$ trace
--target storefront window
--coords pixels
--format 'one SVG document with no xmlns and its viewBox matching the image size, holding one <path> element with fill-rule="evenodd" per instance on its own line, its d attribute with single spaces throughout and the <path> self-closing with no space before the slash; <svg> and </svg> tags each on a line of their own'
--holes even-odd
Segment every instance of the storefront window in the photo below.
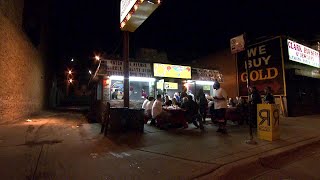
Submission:
<svg viewBox="0 0 320 180">
<path fill-rule="evenodd" d="M 151 95 L 153 94 L 152 91 L 153 82 L 149 81 L 130 81 L 129 84 L 129 100 L 135 101 L 139 101 L 139 100 L 143 101 L 146 97 Z M 124 80 L 111 80 L 110 93 L 110 99 L 113 100 L 118 100 L 123 99 L 124 90 L 123 81 Z"/>
</svg>

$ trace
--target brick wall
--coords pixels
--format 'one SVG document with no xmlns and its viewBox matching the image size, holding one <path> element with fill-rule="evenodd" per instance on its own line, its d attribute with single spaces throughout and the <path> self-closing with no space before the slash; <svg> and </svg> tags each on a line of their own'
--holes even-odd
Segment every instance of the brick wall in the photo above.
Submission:
<svg viewBox="0 0 320 180">
<path fill-rule="evenodd" d="M 221 87 L 225 89 L 227 92 L 229 97 L 235 97 L 238 95 L 237 82 L 237 76 L 236 63 L 235 56 L 231 53 L 229 49 L 227 49 L 214 54 L 213 54 L 195 61 L 194 63 L 197 67 L 201 68 L 214 69 L 219 70 L 222 75 L 223 75 L 224 81 L 225 82 L 221 83 Z"/>
<path fill-rule="evenodd" d="M 32 114 L 37 112 L 43 108 L 44 100 L 44 64 L 40 57 L 40 55 L 35 47 L 31 43 L 22 30 L 23 0 L 0 0 L 0 81 L 0 123 L 4 123 L 11 122 L 25 118 Z"/>
</svg>

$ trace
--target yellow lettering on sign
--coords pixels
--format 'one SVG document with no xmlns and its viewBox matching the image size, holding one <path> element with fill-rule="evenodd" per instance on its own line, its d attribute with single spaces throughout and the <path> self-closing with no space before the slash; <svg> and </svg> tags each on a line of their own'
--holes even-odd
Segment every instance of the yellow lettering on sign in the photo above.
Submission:
<svg viewBox="0 0 320 180">
<path fill-rule="evenodd" d="M 276 78 L 279 74 L 278 69 L 273 67 L 274 68 L 267 68 L 264 70 L 254 70 L 250 72 L 250 80 L 253 81 L 259 81 L 263 80 L 272 79 Z M 242 73 L 240 77 L 242 82 L 246 82 L 247 77 L 247 73 L 245 72 L 243 73 Z"/>
</svg>

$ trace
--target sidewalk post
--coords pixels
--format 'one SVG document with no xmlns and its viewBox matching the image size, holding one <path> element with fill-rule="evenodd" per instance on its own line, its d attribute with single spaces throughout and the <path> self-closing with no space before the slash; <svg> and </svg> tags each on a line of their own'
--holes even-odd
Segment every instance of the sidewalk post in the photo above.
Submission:
<svg viewBox="0 0 320 180">
<path fill-rule="evenodd" d="M 245 65 L 247 77 L 247 84 L 248 98 L 248 102 L 249 104 L 250 96 L 250 89 L 249 91 L 250 85 L 250 69 L 248 65 L 248 61 L 247 44 L 247 34 L 245 33 L 244 32 L 245 49 L 245 57 L 244 55 L 245 61 Z M 252 112 L 252 108 L 250 104 L 248 105 L 249 115 L 249 129 L 250 139 L 249 139 L 245 141 L 247 144 L 256 145 L 257 143 L 254 139 L 253 135 L 252 122 L 253 122 L 252 115 L 250 115 L 254 112 Z"/>
</svg>

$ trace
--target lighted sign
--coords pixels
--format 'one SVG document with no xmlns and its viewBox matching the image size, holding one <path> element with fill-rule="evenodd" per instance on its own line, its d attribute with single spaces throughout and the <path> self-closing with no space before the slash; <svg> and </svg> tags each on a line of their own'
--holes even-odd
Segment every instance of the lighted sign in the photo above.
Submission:
<svg viewBox="0 0 320 180">
<path fill-rule="evenodd" d="M 167 64 L 162 64 L 154 63 L 154 76 L 159 77 L 179 78 L 186 79 L 191 79 L 191 67 L 189 66 L 183 66 Z"/>
<path fill-rule="evenodd" d="M 165 83 L 165 89 L 178 89 L 178 83 L 166 82 Z"/>
<path fill-rule="evenodd" d="M 210 85 L 203 85 L 203 90 L 208 91 L 210 91 L 211 87 Z"/>
<path fill-rule="evenodd" d="M 163 82 L 157 82 L 157 89 L 163 89 Z"/>
<path fill-rule="evenodd" d="M 135 4 L 137 0 L 121 0 L 120 11 L 120 23 L 122 22 L 131 9 Z"/>
<path fill-rule="evenodd" d="M 289 60 L 308 65 L 315 67 L 320 68 L 319 52 L 315 50 L 305 46 L 297 43 L 293 41 L 288 39 L 287 41 L 288 45 Z"/>
</svg>

